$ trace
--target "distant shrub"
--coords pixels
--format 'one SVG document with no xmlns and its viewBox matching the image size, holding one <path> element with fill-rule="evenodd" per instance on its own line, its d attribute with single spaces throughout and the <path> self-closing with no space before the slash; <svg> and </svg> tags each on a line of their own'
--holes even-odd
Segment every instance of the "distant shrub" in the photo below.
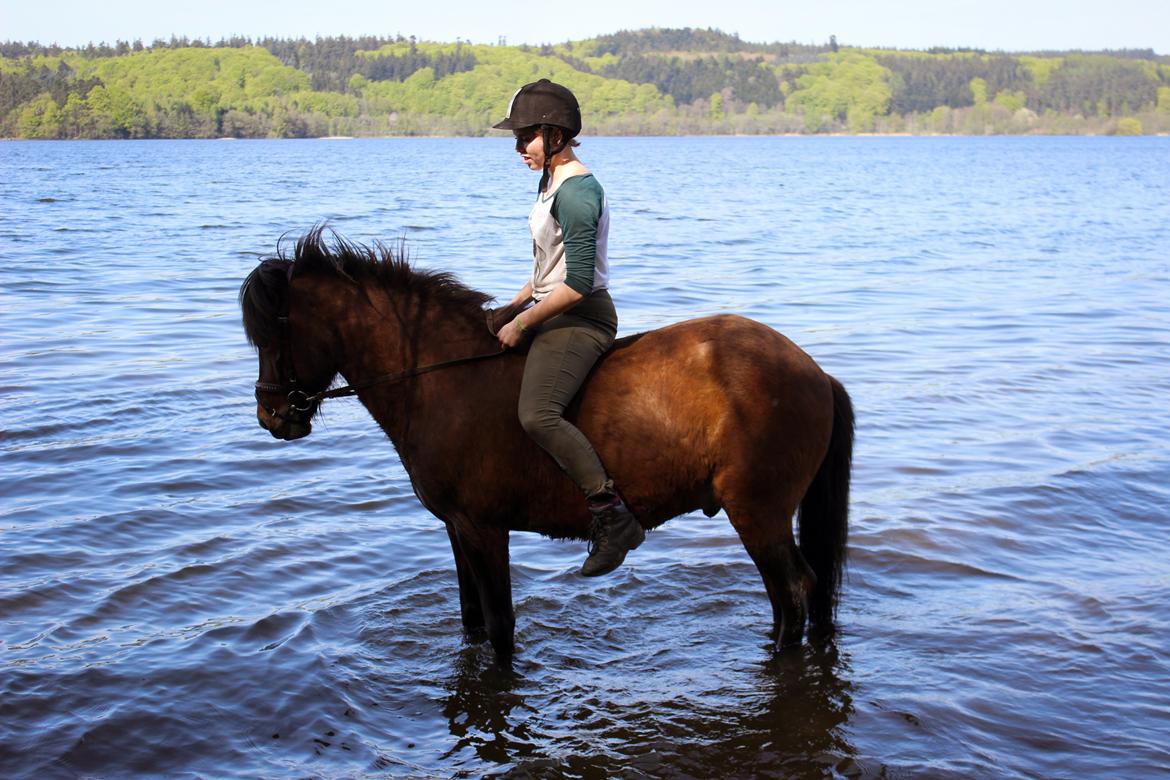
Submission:
<svg viewBox="0 0 1170 780">
<path fill-rule="evenodd" d="M 1138 119 L 1129 117 L 1119 119 L 1113 134 L 1125 136 L 1139 136 L 1143 134 L 1143 128 L 1142 124 Z"/>
</svg>

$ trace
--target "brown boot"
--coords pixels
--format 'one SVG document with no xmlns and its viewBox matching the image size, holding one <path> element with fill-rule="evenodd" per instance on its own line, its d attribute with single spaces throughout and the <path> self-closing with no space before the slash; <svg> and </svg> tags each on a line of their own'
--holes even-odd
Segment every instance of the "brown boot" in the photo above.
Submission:
<svg viewBox="0 0 1170 780">
<path fill-rule="evenodd" d="M 611 572 L 621 565 L 627 553 L 641 544 L 645 537 L 645 532 L 619 496 L 607 485 L 606 489 L 589 496 L 589 509 L 593 516 L 588 556 L 581 569 L 581 574 L 585 576 L 600 576 Z"/>
</svg>

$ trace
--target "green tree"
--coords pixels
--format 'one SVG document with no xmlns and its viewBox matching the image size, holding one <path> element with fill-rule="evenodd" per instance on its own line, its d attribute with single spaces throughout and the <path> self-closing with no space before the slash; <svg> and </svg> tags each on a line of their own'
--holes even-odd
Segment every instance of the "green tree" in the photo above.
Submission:
<svg viewBox="0 0 1170 780">
<path fill-rule="evenodd" d="M 20 114 L 19 121 L 19 127 L 21 135 L 26 138 L 39 139 L 52 139 L 60 137 L 61 127 L 61 114 L 57 105 L 48 93 L 42 93 L 27 104 Z"/>
<path fill-rule="evenodd" d="M 848 107 L 846 117 L 847 127 L 851 133 L 868 133 L 873 131 L 875 122 L 874 114 L 867 108 L 855 104 Z"/>
<path fill-rule="evenodd" d="M 1118 119 L 1114 133 L 1115 135 L 1130 136 L 1139 136 L 1143 134 L 1143 127 L 1141 122 L 1135 118 L 1129 117 Z"/>
<path fill-rule="evenodd" d="M 1024 108 L 1026 104 L 1026 94 L 1022 91 L 1015 91 L 1005 90 L 1000 92 L 995 96 L 994 103 L 1010 112 L 1014 113 Z"/>
<path fill-rule="evenodd" d="M 62 129 L 63 137 L 70 138 L 79 138 L 83 137 L 89 121 L 88 112 L 85 99 L 77 92 L 70 92 L 62 111 Z"/>
<path fill-rule="evenodd" d="M 797 89 L 788 96 L 785 106 L 803 108 L 805 115 L 819 118 L 826 116 L 833 120 L 846 121 L 851 111 L 857 122 L 872 121 L 872 117 L 886 114 L 891 98 L 888 71 L 871 58 L 854 52 L 842 52 L 828 57 L 824 61 L 811 66 L 808 72 L 797 79 Z"/>
<path fill-rule="evenodd" d="M 141 138 L 147 135 L 144 109 L 127 90 L 120 87 L 110 87 L 109 92 L 110 113 L 109 117 L 116 136 L 124 138 Z"/>
<path fill-rule="evenodd" d="M 723 94 L 716 92 L 710 96 L 709 103 L 708 116 L 713 119 L 723 119 L 725 115 Z"/>
<path fill-rule="evenodd" d="M 107 138 L 114 137 L 113 106 L 108 90 L 105 86 L 99 86 L 90 91 L 85 101 L 87 120 L 86 137 Z"/>
<path fill-rule="evenodd" d="M 1159 113 L 1166 114 L 1170 114 L 1170 86 L 1163 86 L 1158 88 L 1156 95 L 1156 109 Z"/>
<path fill-rule="evenodd" d="M 987 96 L 988 92 L 986 79 L 975 77 L 970 82 L 970 89 L 972 93 L 975 107 L 984 107 L 987 103 Z"/>
</svg>

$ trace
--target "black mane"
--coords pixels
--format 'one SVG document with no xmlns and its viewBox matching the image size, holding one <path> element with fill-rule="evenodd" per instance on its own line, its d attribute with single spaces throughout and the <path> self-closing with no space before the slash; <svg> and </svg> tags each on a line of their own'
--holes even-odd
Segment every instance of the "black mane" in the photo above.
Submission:
<svg viewBox="0 0 1170 780">
<path fill-rule="evenodd" d="M 323 274 L 335 276 L 354 284 L 370 281 L 384 288 L 437 301 L 481 319 L 483 305 L 492 299 L 489 295 L 467 287 L 449 272 L 412 269 L 401 242 L 396 250 L 380 241 L 371 246 L 349 241 L 329 230 L 330 241 L 325 238 L 326 227 L 319 224 L 297 240 L 291 259 L 279 242 L 275 256 L 264 259 L 249 275 L 241 286 L 239 297 L 245 331 L 250 344 L 257 347 L 271 344 L 277 337 L 277 318 L 286 299 L 290 280 L 308 275 Z"/>
</svg>

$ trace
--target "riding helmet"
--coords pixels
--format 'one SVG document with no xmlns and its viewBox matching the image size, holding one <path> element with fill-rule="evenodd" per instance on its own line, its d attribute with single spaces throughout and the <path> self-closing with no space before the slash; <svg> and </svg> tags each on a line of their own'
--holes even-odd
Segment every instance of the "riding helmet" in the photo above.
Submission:
<svg viewBox="0 0 1170 780">
<path fill-rule="evenodd" d="M 547 79 L 541 79 L 535 82 L 524 85 L 514 94 L 509 104 L 505 118 L 492 127 L 496 129 L 515 130 L 538 125 L 548 125 L 560 127 L 567 131 L 566 138 L 572 138 L 579 134 L 581 127 L 581 115 L 578 101 L 570 90 Z"/>
</svg>

